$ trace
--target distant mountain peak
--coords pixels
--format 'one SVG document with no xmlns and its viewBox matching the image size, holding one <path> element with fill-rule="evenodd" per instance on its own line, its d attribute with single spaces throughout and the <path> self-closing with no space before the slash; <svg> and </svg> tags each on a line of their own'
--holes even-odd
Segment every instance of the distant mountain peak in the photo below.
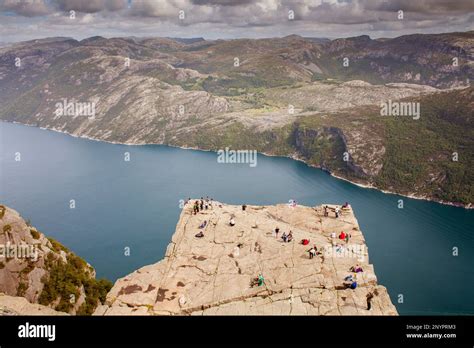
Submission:
<svg viewBox="0 0 474 348">
<path fill-rule="evenodd" d="M 193 43 L 206 41 L 205 39 L 201 37 L 191 38 L 181 38 L 167 37 L 167 39 L 169 39 L 179 43 L 187 44 L 191 44 Z"/>
</svg>

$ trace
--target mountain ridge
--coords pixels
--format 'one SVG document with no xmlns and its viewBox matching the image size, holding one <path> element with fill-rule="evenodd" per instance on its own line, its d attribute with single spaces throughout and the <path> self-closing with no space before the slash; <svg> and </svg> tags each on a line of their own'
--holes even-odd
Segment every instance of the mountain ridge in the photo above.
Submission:
<svg viewBox="0 0 474 348">
<path fill-rule="evenodd" d="M 36 40 L 0 48 L 0 119 L 57 130 L 75 135 L 106 141 L 134 144 L 154 143 L 213 150 L 228 146 L 255 149 L 262 153 L 300 158 L 309 164 L 323 168 L 351 181 L 385 190 L 470 207 L 474 199 L 474 189 L 465 178 L 472 177 L 472 135 L 471 118 L 472 89 L 465 83 L 473 76 L 474 32 L 412 35 L 380 41 L 364 36 L 317 43 L 299 36 L 268 39 L 206 40 L 186 44 L 165 38 L 91 38 L 79 41 L 67 38 Z M 421 103 L 421 122 L 398 118 L 380 117 L 380 103 L 389 101 Z M 95 117 L 56 115 L 57 104 L 64 101 L 94 104 Z M 437 143 L 414 141 L 419 149 L 403 162 L 396 153 L 414 148 L 399 133 L 414 134 L 415 129 Z M 454 119 L 468 118 L 464 125 L 446 123 L 444 115 L 449 112 Z M 449 164 L 449 154 L 462 151 L 461 162 Z M 405 165 L 407 161 L 424 168 L 420 173 Z M 444 138 L 440 126 L 449 129 L 449 136 Z M 349 67 L 343 67 L 343 60 L 347 55 Z M 452 57 L 458 58 L 458 66 L 453 66 Z M 453 185 L 453 177 L 460 181 L 460 186 Z M 20 66 L 15 66 L 16 57 L 20 59 Z M 346 152 L 350 160 L 341 160 Z M 451 136 L 456 131 L 460 137 Z"/>
</svg>

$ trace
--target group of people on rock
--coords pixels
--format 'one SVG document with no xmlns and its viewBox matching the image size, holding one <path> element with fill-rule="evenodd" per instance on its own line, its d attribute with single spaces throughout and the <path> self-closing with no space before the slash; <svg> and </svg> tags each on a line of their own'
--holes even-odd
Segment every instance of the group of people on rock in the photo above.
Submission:
<svg viewBox="0 0 474 348">
<path fill-rule="evenodd" d="M 292 232 L 291 229 L 287 235 L 284 231 L 281 237 L 282 238 L 283 242 L 287 243 L 292 241 L 294 237 Z M 316 245 L 314 245 L 307 251 L 309 254 L 309 258 L 311 259 L 317 255 L 322 253 L 318 251 Z M 300 243 L 303 245 L 308 245 L 310 241 L 309 239 L 302 239 Z M 274 231 L 276 237 L 278 240 L 278 236 L 280 232 L 280 231 L 279 227 L 276 227 Z"/>
<path fill-rule="evenodd" d="M 201 211 L 211 209 L 213 208 L 213 204 L 214 202 L 213 198 L 209 198 L 207 195 L 205 200 L 202 196 L 200 200 L 196 200 L 193 205 L 193 214 L 195 215 Z M 184 205 L 187 205 L 191 200 L 189 197 L 184 203 Z"/>
<path fill-rule="evenodd" d="M 207 226 L 207 220 L 206 220 L 199 225 L 199 229 L 201 229 L 201 231 L 196 234 L 195 237 L 200 238 L 204 237 L 204 234 L 202 230 L 203 229 Z"/>
<path fill-rule="evenodd" d="M 283 237 L 281 237 L 283 241 L 283 242 L 287 243 L 285 242 L 291 242 L 293 239 L 293 235 L 291 229 L 287 235 L 284 231 L 282 236 Z"/>
<path fill-rule="evenodd" d="M 213 198 L 209 198 L 209 196 L 206 196 L 206 198 L 201 197 L 201 199 L 199 200 L 194 201 L 193 208 L 193 214 L 195 215 L 201 211 L 212 209 L 214 201 Z M 200 231 L 195 235 L 195 237 L 200 238 L 204 237 L 204 233 L 202 230 L 207 226 L 208 222 L 207 220 L 204 220 L 199 226 Z M 191 202 L 191 198 L 188 198 L 184 203 L 184 205 L 186 205 Z"/>
<path fill-rule="evenodd" d="M 328 217 L 329 215 L 329 210 L 330 210 L 334 211 L 336 219 L 337 217 L 338 219 L 341 213 L 341 209 L 346 209 L 350 207 L 349 203 L 347 202 L 345 202 L 340 209 L 337 205 L 336 208 L 331 208 L 327 206 L 327 205 L 323 207 L 324 211 L 324 217 Z"/>
<path fill-rule="evenodd" d="M 349 269 L 353 273 L 345 277 L 343 283 L 344 287 L 350 289 L 354 290 L 358 287 L 357 274 L 363 272 L 363 270 L 359 263 Z M 194 201 L 193 212 L 195 215 L 200 211 L 206 210 L 210 208 L 212 209 L 213 199 L 208 197 L 204 200 L 201 196 L 201 200 Z M 265 283 L 265 279 L 261 273 L 256 278 L 251 279 L 251 287 L 258 286 L 263 286 Z M 317 246 L 315 244 L 307 251 L 311 260 L 316 256 L 322 254 L 321 251 L 318 251 Z M 280 238 L 286 243 L 293 241 L 293 234 L 290 229 L 289 233 L 283 232 Z M 195 235 L 195 237 L 200 238 L 204 237 L 203 229 L 207 226 L 208 222 L 207 219 L 199 225 L 200 232 Z M 341 231 L 337 239 L 344 240 L 347 244 L 352 235 L 348 233 Z M 371 292 L 367 296 L 367 309 L 371 310 L 371 301 L 374 296 Z M 233 214 L 229 221 L 229 226 L 235 226 L 236 223 Z M 280 227 L 276 227 L 274 231 L 276 238 L 278 239 L 280 231 Z M 306 245 L 310 245 L 310 240 L 308 239 L 301 240 L 301 244 Z M 340 211 L 338 207 L 334 209 L 336 218 L 339 218 Z M 324 215 L 328 217 L 328 207 L 324 205 Z M 332 238 L 336 238 L 336 232 L 331 233 Z M 247 206 L 243 205 L 241 210 L 246 211 Z M 347 202 L 341 208 L 345 208 L 349 206 Z M 186 204 L 191 200 L 189 199 L 184 203 Z"/>
<path fill-rule="evenodd" d="M 287 235 L 284 231 L 281 237 L 281 238 L 285 243 L 290 242 L 293 240 L 293 234 L 291 229 Z M 274 231 L 275 235 L 275 236 L 278 240 L 278 236 L 280 232 L 280 231 L 279 227 L 276 227 Z"/>
<path fill-rule="evenodd" d="M 349 270 L 352 272 L 354 272 L 354 275 L 351 274 L 345 277 L 344 280 L 343 285 L 347 288 L 353 289 L 353 290 L 357 288 L 358 285 L 357 280 L 357 274 L 363 272 L 363 271 L 362 267 L 358 264 L 355 264 L 357 265 L 351 267 Z"/>
<path fill-rule="evenodd" d="M 307 251 L 309 254 L 309 258 L 312 259 L 317 255 L 321 255 L 322 253 L 319 251 L 318 250 L 316 245 L 314 245 Z M 300 243 L 303 245 L 309 245 L 310 241 L 309 239 L 302 239 Z"/>
</svg>

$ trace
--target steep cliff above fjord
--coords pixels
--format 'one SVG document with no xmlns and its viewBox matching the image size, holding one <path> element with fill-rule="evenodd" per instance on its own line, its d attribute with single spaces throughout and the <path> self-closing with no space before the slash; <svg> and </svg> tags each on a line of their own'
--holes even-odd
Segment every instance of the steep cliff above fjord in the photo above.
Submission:
<svg viewBox="0 0 474 348">
<path fill-rule="evenodd" d="M 191 202 L 185 205 L 164 259 L 155 264 L 146 266 L 118 280 L 108 294 L 105 305 L 97 307 L 95 315 L 290 315 L 396 315 L 397 311 L 392 303 L 385 287 L 378 285 L 373 265 L 369 264 L 367 248 L 361 231 L 351 208 L 343 209 L 340 218 L 335 218 L 333 210 L 336 206 L 329 206 L 330 216 L 325 216 L 323 207 L 308 207 L 283 204 L 272 206 L 247 206 L 244 211 L 241 207 L 214 202 L 213 207 L 194 214 Z M 345 277 L 353 275 L 357 280 L 358 286 L 354 289 L 347 288 L 344 284 Z M 252 280 L 260 275 L 264 276 L 264 284 L 260 286 L 251 286 Z M 352 236 L 347 242 L 336 237 L 342 230 Z M 283 242 L 280 235 L 291 232 L 294 239 L 290 242 Z M 308 251 L 315 244 L 319 254 L 310 259 Z M 358 264 L 364 271 L 354 274 L 350 268 Z M 277 227 L 281 230 L 278 239 L 273 231 Z M 306 238 L 311 242 L 306 246 L 299 242 Z M 371 298 L 371 309 L 368 310 L 367 298 Z M 235 226 L 230 226 L 229 220 L 234 218 Z M 200 239 L 196 236 L 201 230 L 203 235 Z"/>
<path fill-rule="evenodd" d="M 17 297 L 26 299 L 30 304 L 36 304 L 51 307 L 51 311 L 46 310 L 46 314 L 56 311 L 81 315 L 91 314 L 104 297 L 112 285 L 107 280 L 95 280 L 95 270 L 86 262 L 55 240 L 47 237 L 26 221 L 15 210 L 0 204 L 0 293 L 4 294 L 0 299 L 0 306 L 12 309 L 5 311 L 25 315 L 38 314 L 42 307 L 29 305 Z"/>
</svg>

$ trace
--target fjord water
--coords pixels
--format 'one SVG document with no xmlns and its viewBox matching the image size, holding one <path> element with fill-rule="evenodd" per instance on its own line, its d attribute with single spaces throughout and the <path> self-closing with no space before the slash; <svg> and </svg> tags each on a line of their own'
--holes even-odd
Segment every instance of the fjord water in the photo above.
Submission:
<svg viewBox="0 0 474 348">
<path fill-rule="evenodd" d="M 63 243 L 94 266 L 99 276 L 114 280 L 131 272 L 142 266 L 156 262 L 162 258 L 175 228 L 180 213 L 179 200 L 189 197 L 209 196 L 226 203 L 259 205 L 284 203 L 294 198 L 300 204 L 312 206 L 324 203 L 351 203 L 369 248 L 370 261 L 374 264 L 379 283 L 387 287 L 392 300 L 400 314 L 474 314 L 474 272 L 474 211 L 382 193 L 375 190 L 361 188 L 294 160 L 258 155 L 258 164 L 254 169 L 244 164 L 218 164 L 216 153 L 181 149 L 157 145 L 131 146 L 112 144 L 76 138 L 63 134 L 20 125 L 0 122 L 0 202 L 15 209 L 41 231 Z M 124 152 L 130 152 L 130 162 L 124 161 Z M 404 202 L 403 210 L 397 207 L 400 197 Z M 77 203 L 75 209 L 70 209 L 71 198 Z M 125 247 L 130 247 L 130 256 L 124 256 Z M 453 256 L 453 247 L 458 247 L 459 256 Z M 21 154 L 21 161 L 14 161 L 17 153 Z M 403 303 L 398 302 L 403 295 Z"/>
</svg>

